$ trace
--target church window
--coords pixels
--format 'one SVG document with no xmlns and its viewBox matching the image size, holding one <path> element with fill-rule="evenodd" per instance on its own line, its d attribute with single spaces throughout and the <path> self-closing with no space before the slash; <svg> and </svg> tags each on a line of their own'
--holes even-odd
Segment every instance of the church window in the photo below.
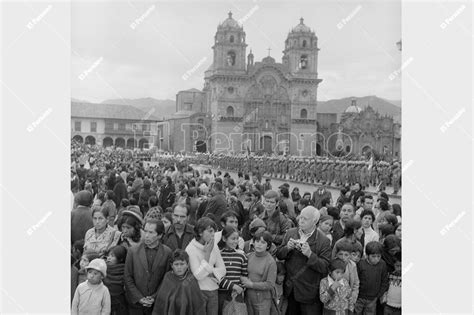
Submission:
<svg viewBox="0 0 474 315">
<path fill-rule="evenodd" d="M 234 37 L 232 34 L 230 37 L 230 43 L 234 43 Z"/>
<path fill-rule="evenodd" d="M 308 56 L 306 55 L 302 55 L 300 58 L 300 65 L 299 63 L 300 69 L 307 69 L 308 65 Z"/>
<path fill-rule="evenodd" d="M 302 109 L 300 113 L 300 118 L 303 119 L 307 119 L 307 111 L 306 109 Z"/>
<path fill-rule="evenodd" d="M 229 117 L 233 117 L 234 115 L 234 108 L 232 106 L 228 106 L 226 111 L 226 115 Z"/>
<path fill-rule="evenodd" d="M 233 94 L 234 90 L 234 88 L 232 87 L 228 87 L 228 92 L 229 94 Z"/>
<path fill-rule="evenodd" d="M 236 56 L 235 52 L 231 51 L 229 53 L 228 51 L 227 58 L 227 62 L 228 66 L 234 66 L 234 64 L 235 66 Z"/>
<path fill-rule="evenodd" d="M 306 47 L 307 43 L 307 41 L 305 40 L 303 40 L 302 45 L 303 48 Z"/>
</svg>

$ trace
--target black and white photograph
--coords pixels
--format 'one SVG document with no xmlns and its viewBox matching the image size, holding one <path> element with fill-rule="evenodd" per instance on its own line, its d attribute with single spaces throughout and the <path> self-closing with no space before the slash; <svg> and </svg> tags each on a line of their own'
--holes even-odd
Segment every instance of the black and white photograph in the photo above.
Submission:
<svg viewBox="0 0 474 315">
<path fill-rule="evenodd" d="M 244 4 L 230 3 L 208 4 L 84 3 L 72 5 L 71 188 L 74 202 L 71 225 L 71 297 L 73 314 L 104 312 L 124 314 L 401 314 L 401 239 L 402 235 L 401 156 L 401 2 L 383 3 L 262 3 L 254 1 Z"/>
<path fill-rule="evenodd" d="M 468 1 L 353 0 L 243 0 L 209 1 L 62 0 L 49 2 L 10 1 L 0 4 L 1 89 L 0 222 L 0 314 L 150 315 L 315 315 L 472 314 L 472 204 L 472 101 L 473 43 L 472 4 Z"/>
</svg>

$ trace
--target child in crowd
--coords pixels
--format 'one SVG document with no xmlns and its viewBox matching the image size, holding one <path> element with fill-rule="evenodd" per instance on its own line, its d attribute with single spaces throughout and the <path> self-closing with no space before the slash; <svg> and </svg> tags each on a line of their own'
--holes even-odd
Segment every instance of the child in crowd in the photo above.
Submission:
<svg viewBox="0 0 474 315">
<path fill-rule="evenodd" d="M 366 247 L 366 258 L 359 261 L 357 265 L 357 270 L 360 282 L 358 298 L 355 307 L 355 314 L 375 314 L 376 308 L 377 300 L 382 297 L 388 288 L 388 275 L 386 263 L 381 258 L 383 249 L 380 243 L 374 241 L 368 243 Z"/>
<path fill-rule="evenodd" d="M 111 315 L 124 315 L 128 314 L 128 307 L 127 302 L 125 297 L 124 284 L 124 273 L 125 261 L 127 254 L 127 250 L 124 246 L 118 245 L 110 249 L 107 258 L 107 275 L 105 279 L 104 278 L 104 283 L 109 290 L 111 297 Z"/>
<path fill-rule="evenodd" d="M 351 289 L 348 282 L 344 277 L 344 273 L 346 269 L 346 263 L 342 260 L 338 258 L 332 260 L 329 266 L 330 274 L 321 280 L 320 285 L 320 299 L 324 304 L 323 315 L 346 315 L 349 308 L 349 302 L 351 294 Z"/>
<path fill-rule="evenodd" d="M 318 229 L 322 232 L 323 232 L 326 237 L 329 238 L 331 245 L 332 243 L 332 237 L 331 233 L 333 224 L 334 223 L 334 219 L 332 216 L 328 215 L 322 215 L 320 218 L 318 225 Z"/>
<path fill-rule="evenodd" d="M 354 246 L 352 246 L 351 257 L 350 255 L 350 260 L 357 264 L 361 259 L 364 255 L 363 254 L 362 247 Z"/>
<path fill-rule="evenodd" d="M 85 252 L 84 252 L 80 260 L 79 265 L 78 280 L 78 284 L 79 284 L 87 280 L 87 273 L 86 268 L 92 260 L 99 258 L 100 256 L 99 254 L 91 251 L 87 251 Z"/>
<path fill-rule="evenodd" d="M 248 263 L 247 257 L 242 250 L 236 250 L 239 240 L 239 234 L 237 228 L 230 226 L 226 226 L 222 231 L 222 237 L 218 244 L 226 269 L 226 275 L 220 280 L 218 296 L 219 308 L 219 315 L 222 311 L 224 306 L 224 301 L 232 301 L 232 294 L 236 294 L 236 301 L 239 302 L 244 303 L 244 290 L 241 281 L 241 277 L 248 277 L 247 265 Z"/>
<path fill-rule="evenodd" d="M 276 296 L 275 283 L 277 275 L 277 266 L 275 261 L 269 252 L 272 244 L 272 240 L 273 236 L 268 231 L 256 233 L 253 238 L 255 251 L 250 253 L 248 256 L 248 277 L 242 277 L 243 286 L 247 289 L 246 294 L 246 301 L 248 313 L 249 315 L 258 314 L 270 314 L 272 308 L 276 310 Z"/>
<path fill-rule="evenodd" d="M 155 305 L 153 311 L 153 315 L 184 314 L 206 314 L 204 297 L 199 287 L 197 280 L 189 270 L 189 257 L 186 251 L 177 248 L 172 254 L 171 265 L 172 270 L 168 271 L 164 277 L 157 294 Z"/>
<path fill-rule="evenodd" d="M 93 259 L 86 268 L 87 274 L 87 279 L 84 283 L 79 284 L 75 292 L 72 304 L 71 313 L 72 315 L 89 314 L 110 314 L 111 310 L 111 303 L 110 294 L 106 286 L 101 282 L 106 276 L 107 265 L 103 259 Z"/>
<path fill-rule="evenodd" d="M 357 266 L 355 262 L 350 259 L 352 250 L 354 246 L 348 241 L 344 241 L 336 244 L 336 257 L 342 260 L 346 265 L 346 267 L 343 276 L 349 283 L 351 293 L 349 297 L 348 306 L 349 311 L 353 312 L 358 295 L 359 291 L 359 280 L 357 272 Z"/>
<path fill-rule="evenodd" d="M 395 256 L 395 270 L 389 274 L 389 287 L 387 292 L 381 299 L 382 303 L 386 302 L 384 309 L 384 314 L 397 315 L 401 315 L 401 289 L 402 285 L 401 268 L 401 252 L 397 252 L 394 256 Z"/>
</svg>

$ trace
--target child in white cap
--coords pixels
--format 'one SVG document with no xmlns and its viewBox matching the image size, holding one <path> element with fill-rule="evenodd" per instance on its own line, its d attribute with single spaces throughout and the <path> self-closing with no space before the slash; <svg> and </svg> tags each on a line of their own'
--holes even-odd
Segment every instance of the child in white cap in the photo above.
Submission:
<svg viewBox="0 0 474 315">
<path fill-rule="evenodd" d="M 103 259 L 93 259 L 86 268 L 87 274 L 87 279 L 84 283 L 79 284 L 75 292 L 72 304 L 71 315 L 89 314 L 111 314 L 111 300 L 109 291 L 102 281 L 105 278 L 107 266 Z"/>
</svg>

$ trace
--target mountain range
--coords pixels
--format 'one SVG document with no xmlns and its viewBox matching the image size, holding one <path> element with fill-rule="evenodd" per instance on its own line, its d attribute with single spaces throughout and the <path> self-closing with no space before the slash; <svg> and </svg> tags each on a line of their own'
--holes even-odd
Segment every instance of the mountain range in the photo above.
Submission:
<svg viewBox="0 0 474 315">
<path fill-rule="evenodd" d="M 389 100 L 374 96 L 365 96 L 363 97 L 348 97 L 344 98 L 318 102 L 318 113 L 343 113 L 351 104 L 352 99 L 355 98 L 357 106 L 363 109 L 369 105 L 376 111 L 377 111 L 382 115 L 389 115 L 393 117 L 395 121 L 400 122 L 401 120 L 401 100 Z M 165 119 L 176 113 L 176 104 L 175 100 L 160 100 L 149 97 L 148 98 L 128 99 L 111 99 L 105 100 L 101 103 L 104 104 L 131 105 L 145 112 L 153 111 L 153 115 L 161 119 Z M 73 98 L 72 101 L 81 101 Z"/>
</svg>

